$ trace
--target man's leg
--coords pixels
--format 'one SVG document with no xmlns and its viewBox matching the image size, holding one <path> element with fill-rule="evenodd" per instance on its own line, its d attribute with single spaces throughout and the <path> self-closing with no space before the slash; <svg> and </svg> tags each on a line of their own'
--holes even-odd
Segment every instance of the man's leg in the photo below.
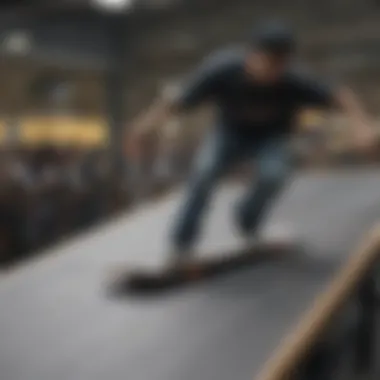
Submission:
<svg viewBox="0 0 380 380">
<path fill-rule="evenodd" d="M 262 219 L 266 216 L 269 209 L 286 183 L 292 171 L 292 155 L 286 140 L 282 140 L 271 141 L 262 145 L 255 153 L 255 175 L 244 197 L 238 205 L 237 212 L 237 221 L 242 233 L 247 237 L 256 232 Z"/>
<path fill-rule="evenodd" d="M 196 158 L 195 164 L 186 193 L 184 200 L 175 221 L 172 239 L 174 254 L 185 255 L 191 250 L 194 243 L 200 230 L 203 215 L 211 197 L 216 183 L 227 168 L 235 159 L 239 150 L 238 141 L 223 133 L 218 131 L 209 138 L 203 145 L 199 154 Z"/>
</svg>

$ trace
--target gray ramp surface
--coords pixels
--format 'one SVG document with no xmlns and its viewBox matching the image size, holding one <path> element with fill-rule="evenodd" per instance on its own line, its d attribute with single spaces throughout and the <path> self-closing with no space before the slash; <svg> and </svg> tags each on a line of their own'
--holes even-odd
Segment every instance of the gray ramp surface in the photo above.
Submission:
<svg viewBox="0 0 380 380">
<path fill-rule="evenodd" d="M 253 379 L 285 335 L 295 327 L 318 293 L 325 289 L 330 279 L 342 265 L 363 234 L 380 216 L 380 171 L 368 170 L 301 175 L 295 179 L 279 200 L 266 224 L 284 221 L 293 225 L 309 246 L 306 256 L 312 257 L 312 266 L 285 260 L 239 271 L 165 295 L 149 298 L 131 298 L 121 301 L 107 299 L 104 280 L 115 265 L 126 263 L 156 265 L 162 260 L 165 253 L 165 239 L 172 216 L 180 197 L 175 195 L 110 224 L 89 235 L 60 247 L 50 254 L 29 263 L 0 279 L 0 378 L 6 380 L 182 380 L 204 379 L 210 380 Z M 233 243 L 237 239 L 231 220 L 233 203 L 242 191 L 241 187 L 232 185 L 221 188 L 216 194 L 201 243 L 204 248 L 215 248 Z"/>
</svg>

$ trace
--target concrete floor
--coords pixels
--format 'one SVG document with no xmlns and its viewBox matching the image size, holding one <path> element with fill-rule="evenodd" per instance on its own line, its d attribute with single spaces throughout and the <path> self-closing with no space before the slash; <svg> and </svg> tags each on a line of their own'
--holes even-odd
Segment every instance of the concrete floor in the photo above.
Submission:
<svg viewBox="0 0 380 380">
<path fill-rule="evenodd" d="M 120 265 L 158 265 L 165 255 L 165 240 L 172 215 L 181 196 L 174 194 L 154 205 L 149 206 L 74 241 L 66 243 L 44 256 L 25 264 L 14 272 L 3 275 L 0 280 L 0 380 L 122 380 L 253 379 L 285 334 L 292 329 L 356 246 L 363 235 L 380 217 L 380 170 L 347 171 L 304 175 L 296 177 L 279 201 L 265 225 L 282 222 L 291 224 L 308 246 L 305 258 L 296 263 L 285 260 L 247 269 L 169 294 L 147 299 L 130 297 L 122 301 L 107 299 L 105 292 L 105 280 L 114 267 Z M 239 186 L 228 185 L 217 192 L 200 246 L 209 249 L 237 243 L 231 219 L 231 207 L 241 191 Z"/>
</svg>

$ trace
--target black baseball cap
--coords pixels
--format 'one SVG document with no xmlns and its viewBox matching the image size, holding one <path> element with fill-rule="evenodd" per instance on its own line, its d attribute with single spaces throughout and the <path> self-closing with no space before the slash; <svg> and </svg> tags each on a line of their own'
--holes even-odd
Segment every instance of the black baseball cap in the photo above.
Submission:
<svg viewBox="0 0 380 380">
<path fill-rule="evenodd" d="M 269 22 L 257 28 L 251 33 L 251 37 L 250 41 L 252 46 L 259 50 L 267 52 L 280 57 L 286 56 L 290 55 L 294 53 L 296 49 L 296 39 L 291 28 L 284 24 L 279 22 Z"/>
</svg>

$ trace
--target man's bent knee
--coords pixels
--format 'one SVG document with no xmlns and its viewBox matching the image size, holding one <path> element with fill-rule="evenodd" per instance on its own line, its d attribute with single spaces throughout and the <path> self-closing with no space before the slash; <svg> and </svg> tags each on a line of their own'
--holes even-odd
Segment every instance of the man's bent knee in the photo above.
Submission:
<svg viewBox="0 0 380 380">
<path fill-rule="evenodd" d="M 286 165 L 275 165 L 264 171 L 262 169 L 258 175 L 254 184 L 243 198 L 238 204 L 236 209 L 237 213 L 236 217 L 238 225 L 242 232 L 247 233 L 256 229 L 262 218 L 277 196 L 282 190 L 284 185 L 286 182 L 289 175 L 289 171 Z"/>
</svg>

